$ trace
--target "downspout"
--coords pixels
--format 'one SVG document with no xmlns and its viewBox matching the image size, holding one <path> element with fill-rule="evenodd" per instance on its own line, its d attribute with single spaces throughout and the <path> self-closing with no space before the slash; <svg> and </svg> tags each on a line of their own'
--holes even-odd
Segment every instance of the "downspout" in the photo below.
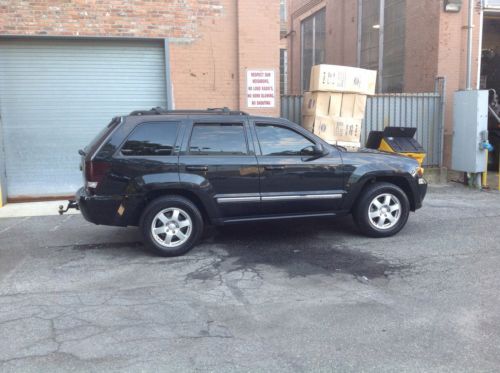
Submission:
<svg viewBox="0 0 500 373">
<path fill-rule="evenodd" d="M 239 15 L 240 17 L 239 10 L 239 1 L 236 1 L 235 7 L 236 17 L 236 30 L 237 34 L 236 41 L 236 56 L 237 78 L 237 93 L 238 101 L 237 110 L 244 110 L 241 106 L 241 96 L 242 98 L 241 89 L 241 80 L 240 57 L 240 22 Z"/>
<path fill-rule="evenodd" d="M 473 37 L 472 33 L 473 29 L 473 20 L 474 0 L 468 0 L 468 13 L 467 36 L 467 56 L 466 79 L 466 90 L 472 90 L 472 79 L 471 81 L 472 73 L 472 53 L 473 41 L 472 37 Z"/>
</svg>

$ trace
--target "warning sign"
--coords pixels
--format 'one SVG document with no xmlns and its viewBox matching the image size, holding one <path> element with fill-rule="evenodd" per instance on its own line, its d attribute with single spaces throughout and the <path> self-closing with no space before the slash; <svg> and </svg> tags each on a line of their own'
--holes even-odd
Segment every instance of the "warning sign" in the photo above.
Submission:
<svg viewBox="0 0 500 373">
<path fill-rule="evenodd" d="M 273 108 L 275 105 L 275 74 L 274 70 L 247 70 L 247 107 L 252 108 Z"/>
</svg>

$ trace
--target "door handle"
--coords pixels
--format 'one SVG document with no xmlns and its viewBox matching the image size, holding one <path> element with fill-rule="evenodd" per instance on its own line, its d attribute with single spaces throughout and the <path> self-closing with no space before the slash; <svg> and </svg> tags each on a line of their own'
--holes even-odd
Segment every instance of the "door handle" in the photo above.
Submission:
<svg viewBox="0 0 500 373">
<path fill-rule="evenodd" d="M 284 170 L 285 168 L 285 166 L 283 165 L 268 165 L 263 167 L 265 168 L 263 169 L 268 170 Z"/>
<path fill-rule="evenodd" d="M 204 166 L 195 165 L 191 166 L 186 166 L 186 170 L 191 171 L 206 171 L 208 170 L 208 166 Z"/>
</svg>

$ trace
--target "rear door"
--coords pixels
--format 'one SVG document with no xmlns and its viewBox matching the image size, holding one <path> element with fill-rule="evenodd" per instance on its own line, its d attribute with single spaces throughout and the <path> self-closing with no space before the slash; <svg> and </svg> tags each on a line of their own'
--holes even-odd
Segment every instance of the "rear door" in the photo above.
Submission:
<svg viewBox="0 0 500 373">
<path fill-rule="evenodd" d="M 344 180 L 341 169 L 342 161 L 338 151 L 332 150 L 330 154 L 316 159 L 304 155 L 304 149 L 315 145 L 315 139 L 304 132 L 278 121 L 256 121 L 254 128 L 257 140 L 256 147 L 261 179 L 262 213 L 267 214 L 294 214 L 328 212 L 338 209 L 344 192 Z"/>
<path fill-rule="evenodd" d="M 204 202 L 213 207 L 218 213 L 216 218 L 225 218 L 258 215 L 260 203 L 258 166 L 252 142 L 249 141 L 250 135 L 247 121 L 242 119 L 219 118 L 215 119 L 203 120 L 193 120 L 188 129 L 187 134 L 179 160 L 180 176 L 183 187 L 197 191 L 201 198 L 207 198 Z"/>
<path fill-rule="evenodd" d="M 134 195 L 147 189 L 156 189 L 160 190 L 179 186 L 178 161 L 178 143 L 181 131 L 181 122 L 174 120 L 166 121 L 147 121 L 137 124 L 124 141 L 119 151 L 116 152 L 113 158 L 112 167 L 102 187 L 106 194 L 121 195 Z M 104 146 L 95 159 L 101 158 L 101 153 L 106 153 L 105 148 L 109 147 L 111 152 L 115 149 L 111 143 Z"/>
</svg>

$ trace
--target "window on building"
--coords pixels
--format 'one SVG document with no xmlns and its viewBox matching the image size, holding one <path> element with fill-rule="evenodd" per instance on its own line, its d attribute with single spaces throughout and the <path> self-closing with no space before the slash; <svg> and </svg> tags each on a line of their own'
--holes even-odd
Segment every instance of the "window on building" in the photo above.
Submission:
<svg viewBox="0 0 500 373">
<path fill-rule="evenodd" d="M 280 95 L 284 95 L 288 93 L 287 83 L 288 75 L 288 54 L 286 49 L 280 49 Z"/>
<path fill-rule="evenodd" d="M 380 18 L 380 0 L 362 0 L 361 17 L 361 24 L 360 67 L 374 70 L 378 70 L 379 66 L 379 40 Z"/>
<path fill-rule="evenodd" d="M 280 30 L 282 33 L 286 33 L 287 31 L 287 15 L 286 0 L 280 0 Z"/>
<path fill-rule="evenodd" d="M 178 123 L 162 123 L 156 122 L 154 123 L 145 123 L 138 126 L 129 137 L 121 149 L 121 154 L 128 156 L 164 156 L 171 155 L 176 140 L 178 127 Z"/>
<path fill-rule="evenodd" d="M 324 63 L 325 61 L 326 37 L 325 10 L 324 8 L 301 22 L 301 60 L 302 90 L 305 91 L 309 90 L 310 80 L 310 74 L 312 66 Z"/>
<path fill-rule="evenodd" d="M 282 127 L 269 124 L 258 124 L 256 127 L 259 144 L 261 149 L 262 155 L 301 155 L 304 148 L 314 145 L 311 141 L 302 135 L 292 130 Z"/>
<path fill-rule="evenodd" d="M 245 155 L 248 153 L 246 140 L 243 124 L 195 124 L 192 131 L 189 148 L 190 154 L 199 155 Z"/>
<path fill-rule="evenodd" d="M 484 8 L 487 9 L 492 9 L 496 10 L 500 9 L 500 0 L 484 0 Z"/>
<path fill-rule="evenodd" d="M 404 73 L 406 6 L 406 0 L 361 0 L 360 15 L 361 24 L 360 31 L 360 42 L 359 61 L 360 67 L 377 70 L 379 71 L 379 75 L 378 88 L 380 92 L 388 93 L 395 92 L 402 92 L 404 88 Z M 383 30 L 384 34 L 383 40 L 380 40 L 380 30 Z"/>
</svg>

